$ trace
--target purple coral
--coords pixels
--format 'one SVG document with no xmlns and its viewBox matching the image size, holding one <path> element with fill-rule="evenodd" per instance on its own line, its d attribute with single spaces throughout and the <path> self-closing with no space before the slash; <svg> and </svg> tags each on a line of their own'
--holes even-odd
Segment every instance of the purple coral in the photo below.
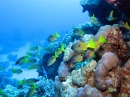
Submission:
<svg viewBox="0 0 130 97">
<path fill-rule="evenodd" d="M 67 65 L 63 62 L 61 62 L 61 63 L 58 70 L 58 76 L 61 78 L 65 78 L 69 73 L 69 69 Z"/>
<path fill-rule="evenodd" d="M 93 88 L 87 84 L 83 87 L 85 88 L 78 88 L 77 97 L 100 97 L 101 94 L 100 93 L 96 88 Z"/>
<path fill-rule="evenodd" d="M 112 70 L 113 69 L 117 68 L 119 64 L 119 60 L 116 54 L 115 54 L 111 52 L 108 52 L 104 54 L 99 62 L 98 61 L 98 66 L 96 68 L 95 73 L 95 77 L 94 75 L 95 79 L 95 84 L 97 89 L 98 88 L 100 90 L 106 90 L 108 87 L 113 86 L 113 79 L 109 77 L 106 76 L 108 76 L 108 72 Z"/>
</svg>

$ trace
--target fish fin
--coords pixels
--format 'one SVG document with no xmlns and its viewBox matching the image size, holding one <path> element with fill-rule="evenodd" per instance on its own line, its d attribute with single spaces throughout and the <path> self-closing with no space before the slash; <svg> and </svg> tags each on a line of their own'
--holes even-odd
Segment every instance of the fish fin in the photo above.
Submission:
<svg viewBox="0 0 130 97">
<path fill-rule="evenodd" d="M 87 46 L 87 47 L 92 48 L 96 48 L 95 45 L 94 40 L 91 38 L 88 43 Z"/>
<path fill-rule="evenodd" d="M 57 33 L 59 32 L 57 32 L 55 33 L 56 37 L 60 37 L 61 36 Z"/>
<path fill-rule="evenodd" d="M 98 42 L 102 43 L 106 42 L 106 38 L 105 40 L 104 36 L 101 35 L 99 38 L 99 41 Z"/>
<path fill-rule="evenodd" d="M 95 18 L 95 15 L 93 13 L 92 18 Z"/>
<path fill-rule="evenodd" d="M 129 31 L 130 29 L 130 25 L 129 27 L 128 22 L 125 23 L 125 29 L 126 27 Z"/>
<path fill-rule="evenodd" d="M 111 10 L 110 15 L 112 18 L 113 16 L 113 10 Z"/>
<path fill-rule="evenodd" d="M 63 51 L 65 51 L 64 44 L 62 44 L 61 49 Z"/>
<path fill-rule="evenodd" d="M 55 52 L 55 56 L 56 58 L 59 57 L 56 51 Z"/>
</svg>

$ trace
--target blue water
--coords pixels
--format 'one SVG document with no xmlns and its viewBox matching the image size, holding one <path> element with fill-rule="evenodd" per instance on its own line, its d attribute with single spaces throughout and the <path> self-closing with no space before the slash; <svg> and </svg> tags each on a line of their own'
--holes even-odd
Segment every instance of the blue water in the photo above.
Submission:
<svg viewBox="0 0 130 97">
<path fill-rule="evenodd" d="M 56 31 L 58 31 L 63 38 L 67 31 L 71 30 L 73 26 L 76 26 L 85 22 L 89 20 L 89 17 L 87 17 L 87 13 L 82 13 L 82 8 L 80 4 L 79 5 L 79 0 L 0 0 L 0 37 L 1 35 L 0 41 L 0 45 L 3 49 L 3 50 L 0 54 L 5 53 L 6 53 L 15 49 L 16 47 L 16 49 L 22 45 L 29 41 L 34 43 L 37 41 L 42 40 L 46 41 L 47 38 L 49 34 L 53 33 Z"/>
<path fill-rule="evenodd" d="M 43 45 L 43 46 L 48 44 L 47 37 L 51 34 L 57 31 L 61 36 L 62 37 L 56 41 L 62 40 L 66 33 L 68 31 L 72 30 L 72 27 L 74 27 L 80 24 L 82 24 L 89 21 L 88 13 L 82 13 L 82 8 L 79 2 L 81 0 L 0 0 L 0 66 L 3 66 L 3 68 L 7 68 L 11 65 L 13 66 L 18 57 L 18 55 L 16 54 L 12 54 L 12 52 L 18 52 L 21 47 L 25 48 L 25 46 L 28 42 L 32 45 Z M 0 84 L 0 88 L 2 87 L 6 84 L 5 81 L 6 79 L 6 82 L 10 80 L 6 77 L 11 77 L 12 73 L 10 73 L 10 69 L 6 69 L 2 71 L 0 71 L 0 77 L 2 85 L 2 86 Z M 3 55 L 7 55 L 7 57 L 3 57 Z M 5 72 L 4 75 L 1 73 Z M 22 51 L 19 52 L 23 53 Z"/>
</svg>

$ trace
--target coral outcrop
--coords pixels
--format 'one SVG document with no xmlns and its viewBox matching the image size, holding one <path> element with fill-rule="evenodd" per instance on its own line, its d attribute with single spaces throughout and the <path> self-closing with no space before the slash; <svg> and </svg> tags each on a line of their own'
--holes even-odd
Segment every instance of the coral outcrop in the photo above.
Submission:
<svg viewBox="0 0 130 97">
<path fill-rule="evenodd" d="M 130 58 L 121 69 L 120 71 L 121 75 L 121 86 L 120 93 L 120 97 L 130 97 Z"/>
<path fill-rule="evenodd" d="M 119 60 L 116 54 L 115 54 L 111 52 L 109 52 L 105 53 L 102 57 L 100 61 L 99 59 L 98 66 L 96 68 L 94 73 L 95 81 L 96 88 L 102 91 L 103 91 L 111 87 L 112 88 L 116 89 L 120 87 L 120 77 L 118 73 L 119 69 L 118 66 L 119 68 Z"/>
</svg>

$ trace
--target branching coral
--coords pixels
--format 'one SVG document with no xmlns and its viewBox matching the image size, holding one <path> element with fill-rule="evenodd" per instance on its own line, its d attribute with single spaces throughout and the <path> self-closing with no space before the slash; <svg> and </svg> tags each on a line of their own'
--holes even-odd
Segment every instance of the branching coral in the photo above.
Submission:
<svg viewBox="0 0 130 97">
<path fill-rule="evenodd" d="M 117 76 L 115 72 L 114 76 L 113 73 L 110 77 L 109 74 L 109 72 L 112 71 L 112 70 L 117 68 L 119 64 L 119 60 L 116 54 L 115 54 L 111 52 L 108 52 L 104 54 L 101 59 L 98 63 L 98 65 L 95 70 L 95 74 L 94 72 L 95 76 L 94 75 L 95 79 L 95 83 L 96 87 L 100 90 L 105 90 L 112 86 L 114 88 L 118 88 L 120 84 L 120 78 L 118 74 Z"/>
</svg>

